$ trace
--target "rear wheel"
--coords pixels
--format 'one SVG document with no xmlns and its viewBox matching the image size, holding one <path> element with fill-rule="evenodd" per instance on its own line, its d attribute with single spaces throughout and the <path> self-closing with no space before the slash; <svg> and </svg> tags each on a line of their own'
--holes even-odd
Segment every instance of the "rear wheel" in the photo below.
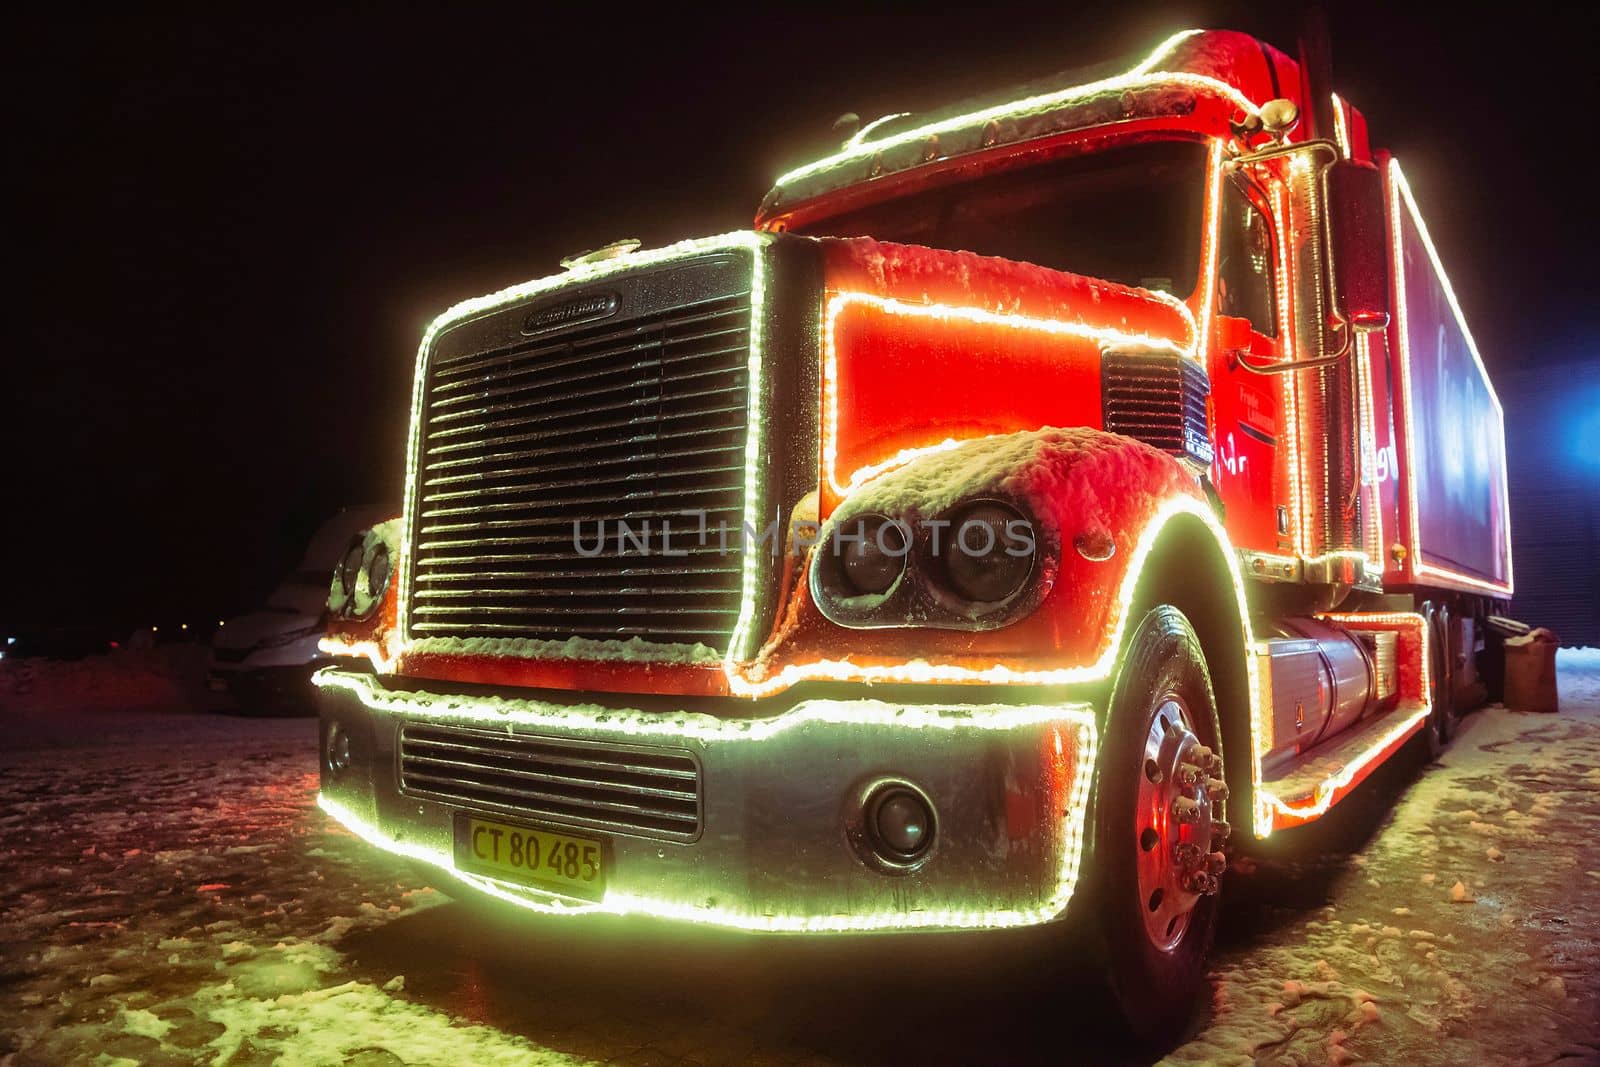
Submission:
<svg viewBox="0 0 1600 1067">
<path fill-rule="evenodd" d="M 1100 892 L 1099 906 L 1112 988 L 1134 1035 L 1154 1045 L 1169 1046 L 1183 1036 L 1205 982 L 1205 967 L 1217 920 L 1219 880 L 1225 863 L 1221 850 L 1229 829 L 1223 818 L 1227 794 L 1218 747 L 1219 732 L 1211 682 L 1198 641 L 1184 614 L 1168 605 L 1148 612 L 1132 636 L 1111 699 L 1097 801 L 1096 865 Z"/>
</svg>

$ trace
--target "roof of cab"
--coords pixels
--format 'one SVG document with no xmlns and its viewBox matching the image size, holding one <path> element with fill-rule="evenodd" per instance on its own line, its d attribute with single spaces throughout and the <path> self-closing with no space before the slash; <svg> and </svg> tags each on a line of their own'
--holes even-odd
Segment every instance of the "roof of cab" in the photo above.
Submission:
<svg viewBox="0 0 1600 1067">
<path fill-rule="evenodd" d="M 997 101 L 969 103 L 926 115 L 894 115 L 866 124 L 835 152 L 781 175 L 763 202 L 757 220 L 759 226 L 805 202 L 865 182 L 1091 126 L 1143 118 L 1171 118 L 1174 124 L 1217 135 L 1228 133 L 1228 121 L 1241 111 L 1253 115 L 1260 104 L 1276 97 L 1300 98 L 1299 65 L 1280 51 L 1248 35 L 1232 31 L 1188 30 L 1173 34 L 1142 59 L 1119 72 L 1087 81 L 1059 78 L 1025 85 Z"/>
</svg>

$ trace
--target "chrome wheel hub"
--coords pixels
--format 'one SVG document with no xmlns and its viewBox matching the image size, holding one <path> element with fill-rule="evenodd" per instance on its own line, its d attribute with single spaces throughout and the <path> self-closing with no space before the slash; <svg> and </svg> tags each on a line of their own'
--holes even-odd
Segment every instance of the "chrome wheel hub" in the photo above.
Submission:
<svg viewBox="0 0 1600 1067">
<path fill-rule="evenodd" d="M 1158 950 L 1171 951 L 1182 941 L 1197 901 L 1203 896 L 1216 893 L 1225 864 L 1222 848 L 1230 828 L 1222 817 L 1227 794 L 1220 758 L 1200 741 L 1193 731 L 1189 712 L 1181 698 L 1171 693 L 1160 700 L 1151 715 L 1140 771 L 1135 825 L 1138 883 L 1147 934 Z"/>
</svg>

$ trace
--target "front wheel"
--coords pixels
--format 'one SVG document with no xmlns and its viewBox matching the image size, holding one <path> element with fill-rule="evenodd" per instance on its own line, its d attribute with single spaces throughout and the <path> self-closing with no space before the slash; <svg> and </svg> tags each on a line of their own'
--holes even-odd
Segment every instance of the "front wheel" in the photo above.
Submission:
<svg viewBox="0 0 1600 1067">
<path fill-rule="evenodd" d="M 1095 859 L 1099 880 L 1099 907 L 1112 989 L 1135 1036 L 1153 1045 L 1168 1046 L 1182 1037 L 1205 982 L 1205 969 L 1218 915 L 1218 888 L 1225 861 L 1221 850 L 1230 828 L 1223 818 L 1227 789 L 1223 779 L 1215 701 L 1207 667 L 1196 635 L 1182 612 L 1163 605 L 1145 615 L 1130 640 L 1111 698 L 1097 800 Z"/>
</svg>

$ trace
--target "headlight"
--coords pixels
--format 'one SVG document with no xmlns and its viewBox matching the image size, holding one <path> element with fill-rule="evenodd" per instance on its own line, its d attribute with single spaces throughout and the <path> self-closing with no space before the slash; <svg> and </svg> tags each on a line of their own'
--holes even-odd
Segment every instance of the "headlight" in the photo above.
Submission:
<svg viewBox="0 0 1600 1067">
<path fill-rule="evenodd" d="M 380 598 L 384 592 L 390 577 L 391 569 L 388 548 L 381 541 L 375 547 L 367 568 L 368 595 L 375 599 Z"/>
<path fill-rule="evenodd" d="M 872 595 L 885 593 L 892 588 L 904 572 L 911 544 L 903 523 L 878 515 L 868 515 L 857 520 L 838 537 L 843 573 L 848 584 L 859 594 Z"/>
<path fill-rule="evenodd" d="M 962 507 L 951 519 L 948 538 L 940 545 L 939 557 L 951 589 L 969 601 L 984 604 L 995 604 L 1009 599 L 1023 587 L 1033 569 L 1036 541 L 1032 524 L 1014 507 L 997 501 L 982 501 Z"/>
<path fill-rule="evenodd" d="M 352 597 L 356 592 L 359 574 L 364 555 L 364 539 L 360 535 L 352 540 L 340 565 L 340 581 L 346 597 Z"/>
</svg>

